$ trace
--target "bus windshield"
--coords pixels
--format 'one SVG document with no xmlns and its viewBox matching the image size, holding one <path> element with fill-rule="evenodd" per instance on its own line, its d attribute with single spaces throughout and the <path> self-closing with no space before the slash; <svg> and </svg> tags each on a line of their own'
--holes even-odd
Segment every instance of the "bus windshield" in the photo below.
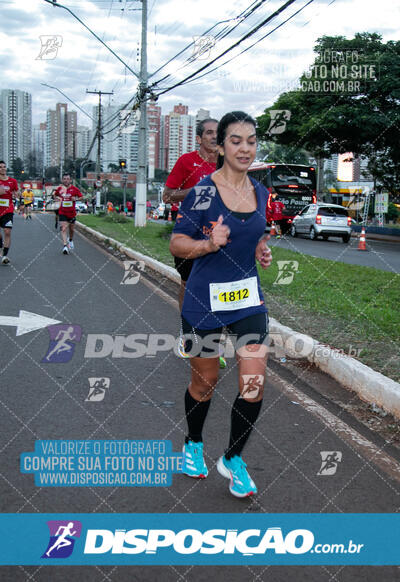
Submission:
<svg viewBox="0 0 400 582">
<path fill-rule="evenodd" d="M 271 179 L 273 187 L 294 184 L 308 186 L 311 190 L 315 189 L 315 171 L 309 168 L 296 165 L 285 165 L 281 164 L 271 168 Z"/>
</svg>

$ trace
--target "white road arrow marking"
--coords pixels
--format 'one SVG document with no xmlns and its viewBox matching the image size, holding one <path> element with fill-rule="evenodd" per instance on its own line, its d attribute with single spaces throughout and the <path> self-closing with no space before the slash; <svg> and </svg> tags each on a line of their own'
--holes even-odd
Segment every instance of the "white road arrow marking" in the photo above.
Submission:
<svg viewBox="0 0 400 582">
<path fill-rule="evenodd" d="M 57 324 L 62 322 L 33 313 L 21 310 L 19 311 L 19 317 L 5 316 L 0 316 L 0 325 L 11 326 L 17 326 L 16 337 L 48 326 Z"/>
</svg>

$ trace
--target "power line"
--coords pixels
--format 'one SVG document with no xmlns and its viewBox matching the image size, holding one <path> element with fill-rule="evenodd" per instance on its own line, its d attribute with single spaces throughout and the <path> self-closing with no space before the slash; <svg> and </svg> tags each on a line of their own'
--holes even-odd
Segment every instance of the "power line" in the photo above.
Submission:
<svg viewBox="0 0 400 582">
<path fill-rule="evenodd" d="M 218 60 L 226 54 L 230 52 L 248 38 L 254 35 L 257 31 L 279 15 L 291 5 L 298 0 L 289 0 L 279 8 L 271 15 L 265 19 L 259 24 L 251 30 L 235 43 L 229 47 L 219 55 L 211 61 L 207 63 L 197 71 L 189 75 L 184 79 L 173 85 L 170 88 L 160 92 L 158 95 L 159 96 L 175 88 L 184 84 L 197 75 L 209 67 Z M 151 87 L 153 87 L 166 78 L 166 77 L 160 80 L 153 83 Z"/>
<path fill-rule="evenodd" d="M 214 48 L 216 44 L 220 42 L 230 35 L 235 29 L 241 25 L 262 5 L 271 0 L 261 0 L 257 3 L 255 2 L 248 7 L 247 11 L 244 11 L 235 18 L 231 19 L 237 22 L 232 26 L 226 26 L 216 34 L 212 35 L 213 43 L 209 48 Z M 180 71 L 194 62 L 198 57 L 195 51 L 191 56 L 186 59 L 180 67 L 173 73 L 167 75 L 158 81 L 159 83 L 171 77 L 174 77 Z M 203 33 L 203 38 L 206 33 Z M 193 42 L 189 47 L 193 45 Z M 256 4 L 256 6 L 252 5 Z"/>
<path fill-rule="evenodd" d="M 160 67 L 149 76 L 149 78 L 155 75 L 169 64 L 174 60 L 180 56 L 189 49 L 194 46 L 195 42 L 193 41 L 185 47 L 174 56 L 170 58 L 167 62 Z M 242 11 L 238 16 L 234 17 L 224 20 L 218 22 L 205 31 L 201 36 L 206 36 L 214 29 L 221 24 L 225 24 L 229 22 L 236 21 L 244 15 L 245 11 Z M 248 10 L 256 3 L 255 1 L 246 9 Z M 262 0 L 259 2 L 259 6 L 266 1 L 270 0 Z M 171 75 L 168 75 L 157 82 L 160 82 L 166 78 Z M 215 38 L 222 34 L 221 30 Z M 233 27 L 232 30 L 237 27 L 239 23 Z M 228 27 L 224 27 L 223 31 L 225 31 Z"/>
<path fill-rule="evenodd" d="M 41 85 L 51 88 L 56 90 L 61 94 L 76 107 L 85 115 L 90 118 L 93 122 L 95 122 L 94 118 L 88 114 L 85 110 L 76 103 L 62 91 L 56 87 L 54 86 L 49 85 L 45 83 L 41 83 Z"/>
<path fill-rule="evenodd" d="M 134 76 L 138 78 L 137 73 L 126 64 L 107 44 L 92 30 L 76 15 L 67 7 L 63 5 L 58 3 L 57 0 L 43 0 L 50 4 L 54 7 L 58 7 L 62 8 L 66 10 L 77 20 L 103 45 L 123 64 Z"/>
<path fill-rule="evenodd" d="M 188 81 L 188 83 L 196 81 L 226 65 L 227 64 L 252 48 L 257 44 L 269 36 L 274 32 L 281 27 L 298 14 L 315 0 L 309 0 L 307 3 L 294 13 L 285 20 L 270 31 L 252 44 L 244 49 L 239 53 L 211 70 L 198 76 L 194 79 Z M 331 4 L 336 1 L 337 0 L 332 0 Z"/>
</svg>

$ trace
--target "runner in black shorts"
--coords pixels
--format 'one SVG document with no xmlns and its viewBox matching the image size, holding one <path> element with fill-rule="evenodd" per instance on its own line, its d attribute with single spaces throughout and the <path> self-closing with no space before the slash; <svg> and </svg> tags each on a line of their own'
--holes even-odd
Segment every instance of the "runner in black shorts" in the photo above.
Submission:
<svg viewBox="0 0 400 582">
<path fill-rule="evenodd" d="M 216 145 L 216 138 L 217 120 L 209 118 L 198 123 L 196 130 L 196 140 L 199 145 L 199 151 L 195 151 L 182 155 L 177 161 L 167 179 L 163 196 L 164 203 L 169 204 L 174 202 L 177 203 L 182 202 L 188 193 L 197 183 L 216 169 L 217 150 Z M 179 295 L 179 305 L 181 309 L 182 306 L 186 282 L 189 276 L 193 261 L 176 257 L 174 257 L 176 268 L 181 277 L 182 282 Z"/>
<path fill-rule="evenodd" d="M 76 214 L 75 201 L 82 197 L 80 190 L 72 184 L 71 176 L 67 173 L 65 173 L 62 178 L 62 185 L 57 188 L 54 195 L 60 201 L 59 218 L 61 231 L 61 235 L 63 242 L 63 254 L 68 255 L 70 251 L 74 249 L 73 234 L 74 236 L 74 224 L 76 221 Z"/>
<path fill-rule="evenodd" d="M 185 198 L 171 238 L 170 250 L 174 256 L 195 259 L 186 287 L 182 311 L 182 324 L 191 357 L 191 381 L 185 395 L 185 407 L 188 431 L 184 446 L 183 472 L 191 477 L 206 478 L 208 471 L 203 455 L 202 431 L 214 389 L 218 380 L 218 340 L 223 326 L 236 336 L 236 357 L 239 374 L 238 382 L 239 392 L 233 404 L 231 415 L 231 429 L 228 447 L 217 463 L 218 472 L 230 480 L 230 492 L 237 497 L 246 497 L 257 493 L 257 488 L 247 471 L 241 455 L 261 408 L 267 355 L 268 315 L 261 290 L 255 259 L 259 260 L 262 269 L 271 264 L 271 254 L 265 242 L 266 210 L 267 192 L 264 186 L 247 176 L 247 170 L 257 155 L 255 120 L 243 112 L 232 112 L 224 116 L 218 124 L 217 139 L 219 153 L 216 172 L 202 180 Z"/>
<path fill-rule="evenodd" d="M 178 204 L 183 201 L 185 197 L 192 188 L 206 176 L 215 171 L 216 167 L 217 152 L 216 141 L 217 120 L 209 118 L 198 123 L 196 130 L 196 140 L 199 145 L 199 151 L 195 151 L 182 155 L 177 161 L 167 179 L 163 196 L 163 201 L 167 204 L 173 203 Z M 181 277 L 181 282 L 178 299 L 180 310 L 182 307 L 186 282 L 189 276 L 192 267 L 193 261 L 185 258 L 174 257 L 175 267 Z M 183 358 L 187 357 L 184 347 L 184 343 L 181 336 L 178 354 Z M 226 360 L 221 355 L 220 364 L 223 369 L 226 365 Z M 179 218 L 179 209 L 176 217 Z"/>
<path fill-rule="evenodd" d="M 0 249 L 2 249 L 2 254 L 1 263 L 7 266 L 10 262 L 8 253 L 11 243 L 11 232 L 13 224 L 14 200 L 18 192 L 18 184 L 16 180 L 7 176 L 7 169 L 4 161 L 0 161 Z M 4 240 L 3 242 L 2 231 L 4 234 Z"/>
</svg>

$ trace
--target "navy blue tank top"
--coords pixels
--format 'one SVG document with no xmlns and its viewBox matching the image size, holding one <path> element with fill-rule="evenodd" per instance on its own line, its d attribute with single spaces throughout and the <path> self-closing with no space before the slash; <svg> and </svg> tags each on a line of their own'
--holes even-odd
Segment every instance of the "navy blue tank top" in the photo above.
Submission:
<svg viewBox="0 0 400 582">
<path fill-rule="evenodd" d="M 229 241 L 226 246 L 194 260 L 193 266 L 187 282 L 182 312 L 183 317 L 194 327 L 201 329 L 211 329 L 229 324 L 254 314 L 267 312 L 260 286 L 255 259 L 255 251 L 257 244 L 265 229 L 266 221 L 265 215 L 267 196 L 266 188 L 254 179 L 250 178 L 257 196 L 257 210 L 245 219 L 240 219 L 229 209 L 225 205 L 211 176 L 207 176 L 190 191 L 182 203 L 173 232 L 179 234 L 184 234 L 196 240 L 208 239 L 220 214 L 224 219 L 223 223 L 230 228 Z M 251 293 L 249 282 L 258 290 L 257 304 L 237 309 L 234 307 L 245 301 L 246 293 Z M 225 306 L 224 310 L 219 310 L 218 306 Z"/>
</svg>

